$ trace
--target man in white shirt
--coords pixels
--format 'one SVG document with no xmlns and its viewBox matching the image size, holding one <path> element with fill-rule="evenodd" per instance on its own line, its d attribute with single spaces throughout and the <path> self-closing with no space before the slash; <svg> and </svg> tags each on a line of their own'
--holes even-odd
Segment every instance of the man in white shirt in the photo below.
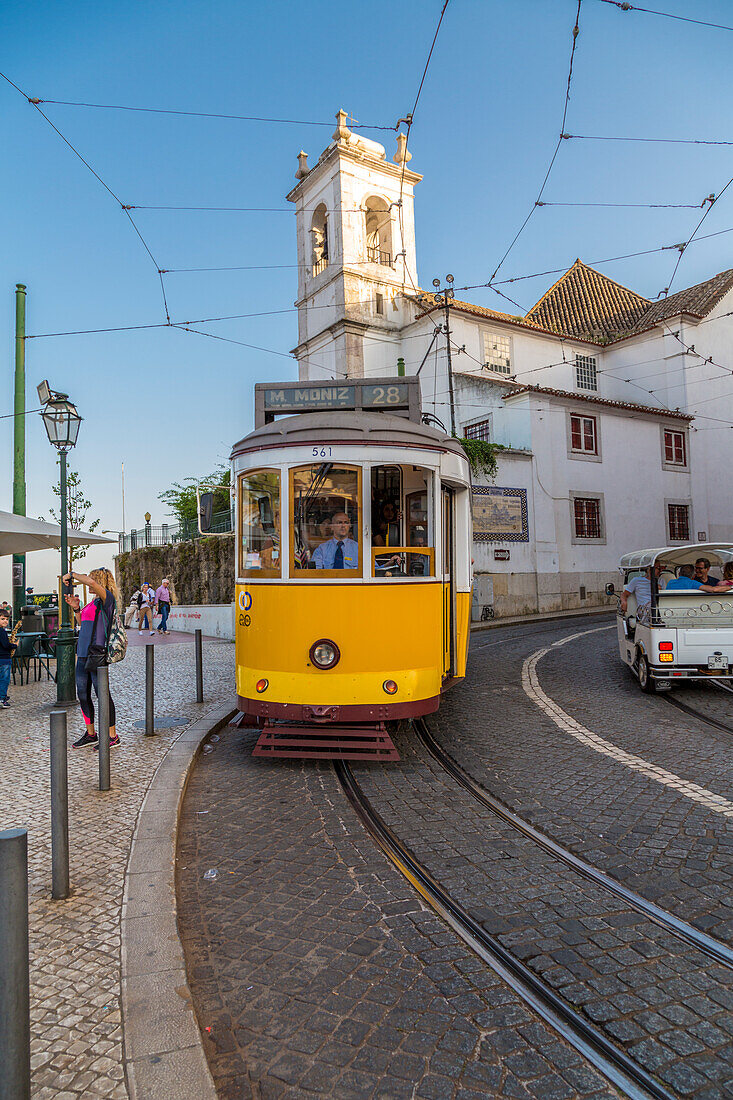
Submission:
<svg viewBox="0 0 733 1100">
<path fill-rule="evenodd" d="M 627 610 L 628 596 L 632 594 L 636 594 L 637 604 L 637 620 L 648 615 L 651 602 L 651 569 L 646 569 L 643 575 L 634 577 L 625 584 L 620 598 L 621 610 L 625 616 Z M 664 567 L 663 562 L 655 562 L 654 571 L 657 582 Z"/>
</svg>

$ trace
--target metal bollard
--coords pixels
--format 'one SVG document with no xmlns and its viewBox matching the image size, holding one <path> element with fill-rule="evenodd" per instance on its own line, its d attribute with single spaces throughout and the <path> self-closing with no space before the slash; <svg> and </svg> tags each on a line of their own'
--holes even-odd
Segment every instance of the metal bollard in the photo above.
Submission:
<svg viewBox="0 0 733 1100">
<path fill-rule="evenodd" d="M 29 970 L 28 902 L 27 833 L 26 829 L 11 829 L 0 833 L 0 973 L 0 1100 L 30 1100 L 30 993 Z"/>
<path fill-rule="evenodd" d="M 50 717 L 50 768 L 51 790 L 51 833 L 52 855 L 52 898 L 58 900 L 69 897 L 69 844 L 68 819 L 67 741 L 67 716 L 65 711 L 52 711 Z"/>
<path fill-rule="evenodd" d="M 99 791 L 110 791 L 110 739 L 109 670 L 108 666 L 100 666 L 97 670 L 98 700 L 98 745 L 99 767 Z"/>
<path fill-rule="evenodd" d="M 203 674 L 202 651 L 202 633 L 201 629 L 195 629 L 195 650 L 196 672 L 196 703 L 203 703 L 204 699 L 203 694 Z"/>
<path fill-rule="evenodd" d="M 154 644 L 148 643 L 146 646 L 146 701 L 145 732 L 146 736 L 154 735 L 155 731 L 154 702 Z"/>
</svg>

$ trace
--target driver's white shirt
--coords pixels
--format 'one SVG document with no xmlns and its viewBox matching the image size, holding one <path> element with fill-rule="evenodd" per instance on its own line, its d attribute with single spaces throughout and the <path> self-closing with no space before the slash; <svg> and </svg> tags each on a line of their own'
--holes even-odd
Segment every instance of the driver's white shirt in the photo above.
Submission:
<svg viewBox="0 0 733 1100">
<path fill-rule="evenodd" d="M 637 607 L 651 604 L 651 585 L 650 580 L 647 576 L 643 575 L 634 577 L 624 585 L 624 591 L 630 594 L 632 593 L 636 594 L 637 600 Z"/>
</svg>

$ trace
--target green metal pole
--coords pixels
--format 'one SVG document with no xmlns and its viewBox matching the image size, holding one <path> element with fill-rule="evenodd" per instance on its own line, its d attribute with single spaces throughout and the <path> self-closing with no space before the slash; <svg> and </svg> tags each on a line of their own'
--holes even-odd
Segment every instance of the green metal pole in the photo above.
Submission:
<svg viewBox="0 0 733 1100">
<path fill-rule="evenodd" d="M 14 393 L 14 457 L 13 512 L 17 515 L 26 516 L 25 445 L 25 317 L 26 288 L 24 284 L 16 284 L 15 388 Z M 13 564 L 12 575 L 13 622 L 17 622 L 21 614 L 21 608 L 25 602 L 26 570 L 26 556 L 22 554 L 14 554 L 12 560 Z"/>
<path fill-rule="evenodd" d="M 70 610 L 62 594 L 60 627 L 56 639 L 57 700 L 58 704 L 68 704 L 76 701 L 74 658 L 75 654 L 75 637 L 70 625 Z M 67 492 L 67 453 L 62 449 L 59 453 L 60 459 L 61 523 L 61 575 L 64 576 L 68 571 Z"/>
<path fill-rule="evenodd" d="M 397 373 L 398 377 L 405 377 L 405 365 L 403 357 L 398 357 L 397 364 Z"/>
</svg>

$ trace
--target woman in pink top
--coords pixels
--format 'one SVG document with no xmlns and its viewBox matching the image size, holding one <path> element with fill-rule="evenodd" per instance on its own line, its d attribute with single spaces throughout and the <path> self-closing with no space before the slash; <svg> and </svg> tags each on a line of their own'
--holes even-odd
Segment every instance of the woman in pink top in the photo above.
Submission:
<svg viewBox="0 0 733 1100">
<path fill-rule="evenodd" d="M 65 600 L 72 609 L 79 628 L 77 643 L 76 678 L 76 689 L 86 728 L 85 732 L 73 745 L 74 749 L 91 745 L 98 746 L 98 737 L 94 727 L 94 708 L 92 700 L 92 686 L 99 697 L 96 669 L 87 670 L 86 666 L 90 645 L 106 645 L 119 594 L 113 574 L 106 568 L 91 570 L 89 575 L 75 573 L 67 574 L 63 579 L 67 584 L 71 577 L 79 584 L 86 584 L 93 594 L 94 598 L 81 609 L 79 596 L 66 596 Z M 116 732 L 116 717 L 114 703 L 110 693 L 109 704 L 110 746 L 119 745 L 119 738 Z"/>
</svg>

